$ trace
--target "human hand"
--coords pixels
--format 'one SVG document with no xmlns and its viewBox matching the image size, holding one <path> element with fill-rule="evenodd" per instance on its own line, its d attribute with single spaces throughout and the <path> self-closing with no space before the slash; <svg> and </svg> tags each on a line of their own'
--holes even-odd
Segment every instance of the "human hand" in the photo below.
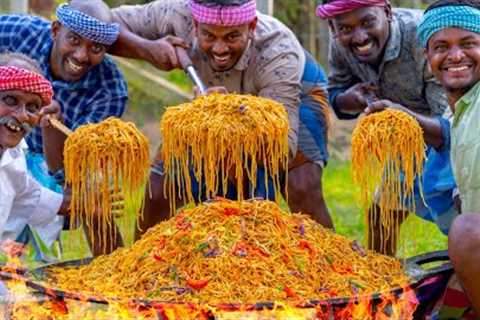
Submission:
<svg viewBox="0 0 480 320">
<path fill-rule="evenodd" d="M 228 91 L 226 87 L 220 86 L 215 86 L 207 89 L 207 90 L 204 94 L 204 95 L 208 95 L 213 93 L 228 94 Z M 203 94 L 199 91 L 198 87 L 194 87 L 194 94 L 195 98 L 201 95 Z"/>
<path fill-rule="evenodd" d="M 110 201 L 111 199 L 111 211 L 112 215 L 116 218 L 120 218 L 124 215 L 125 211 L 125 207 L 124 198 L 123 194 L 119 193 L 113 193 L 112 191 Z"/>
<path fill-rule="evenodd" d="M 119 218 L 123 216 L 125 210 L 124 197 L 120 192 L 116 192 L 112 189 L 110 192 L 110 203 L 111 213 L 115 218 Z M 63 196 L 63 200 L 59 212 L 60 215 L 69 215 L 71 200 L 72 196 L 71 195 L 72 191 L 70 185 L 64 188 Z M 102 209 L 98 206 L 95 210 L 95 215 L 102 215 Z"/>
<path fill-rule="evenodd" d="M 368 105 L 368 107 L 364 109 L 365 114 L 369 115 L 370 114 L 382 111 L 388 108 L 402 111 L 406 111 L 407 109 L 403 106 L 399 104 L 393 102 L 389 100 L 383 99 L 384 100 L 380 100 L 374 101 Z"/>
<path fill-rule="evenodd" d="M 60 105 L 56 100 L 52 100 L 51 104 L 42 108 L 39 113 L 40 121 L 40 127 L 44 128 L 52 126 L 51 125 L 49 120 L 49 116 L 50 117 L 54 118 L 60 121 L 62 121 L 62 114 Z"/>
<path fill-rule="evenodd" d="M 9 258 L 17 257 L 21 256 L 25 251 L 26 247 L 24 244 L 16 242 L 10 239 L 6 239 L 0 243 L 0 250 L 2 250 Z"/>
<path fill-rule="evenodd" d="M 339 107 L 342 112 L 350 114 L 357 114 L 363 111 L 372 102 L 378 100 L 376 93 L 378 90 L 378 88 L 368 83 L 359 83 L 349 88 L 349 89 L 344 92 L 338 95 L 336 99 L 336 103 Z"/>
<path fill-rule="evenodd" d="M 160 69 L 165 71 L 169 71 L 176 68 L 181 68 L 180 62 L 177 55 L 175 48 L 176 46 L 181 47 L 187 49 L 188 47 L 184 40 L 178 37 L 172 36 L 170 35 L 163 38 L 156 40 L 146 40 L 147 42 L 146 49 L 144 55 L 144 59 L 148 61 L 156 67 Z"/>
</svg>

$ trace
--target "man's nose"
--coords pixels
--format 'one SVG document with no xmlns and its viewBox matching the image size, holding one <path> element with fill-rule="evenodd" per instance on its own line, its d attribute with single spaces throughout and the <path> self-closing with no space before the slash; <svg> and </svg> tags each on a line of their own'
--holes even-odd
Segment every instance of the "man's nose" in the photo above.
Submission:
<svg viewBox="0 0 480 320">
<path fill-rule="evenodd" d="M 352 39 L 354 44 L 364 44 L 368 39 L 368 34 L 361 28 L 356 28 L 354 31 L 353 37 Z"/>
<path fill-rule="evenodd" d="M 212 48 L 212 52 L 215 54 L 220 55 L 225 53 L 228 52 L 228 46 L 222 41 L 216 41 L 213 46 Z"/>
<path fill-rule="evenodd" d="M 21 123 L 28 121 L 30 117 L 25 105 L 20 105 L 15 109 L 14 116 L 18 122 L 19 121 Z"/>
<path fill-rule="evenodd" d="M 461 62 L 462 60 L 465 56 L 465 54 L 462 49 L 458 46 L 453 46 L 450 50 L 448 54 L 448 59 L 453 62 Z"/>
<path fill-rule="evenodd" d="M 73 54 L 74 59 L 81 63 L 87 63 L 89 59 L 88 54 L 88 48 L 84 45 L 82 45 L 77 47 Z"/>
</svg>

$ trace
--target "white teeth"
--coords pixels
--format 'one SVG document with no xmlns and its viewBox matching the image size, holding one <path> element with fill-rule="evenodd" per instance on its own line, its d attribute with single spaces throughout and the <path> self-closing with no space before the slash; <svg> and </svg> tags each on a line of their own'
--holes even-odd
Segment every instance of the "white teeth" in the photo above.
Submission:
<svg viewBox="0 0 480 320">
<path fill-rule="evenodd" d="M 79 66 L 71 61 L 71 60 L 68 59 L 67 62 L 69 66 L 74 72 L 78 72 L 82 70 L 82 66 Z"/>
<path fill-rule="evenodd" d="M 356 47 L 358 51 L 363 52 L 367 51 L 371 49 L 373 45 L 372 42 L 369 43 L 363 46 L 358 46 Z"/>
<path fill-rule="evenodd" d="M 221 63 L 223 63 L 227 61 L 229 57 L 229 56 L 222 57 L 216 56 L 214 55 L 215 60 Z"/>
<path fill-rule="evenodd" d="M 14 125 L 10 123 L 6 124 L 6 125 L 9 129 L 13 131 L 20 132 L 22 130 L 21 127 Z"/>
<path fill-rule="evenodd" d="M 463 71 L 468 69 L 468 66 L 463 66 L 459 67 L 452 67 L 448 68 L 448 71 L 455 72 Z"/>
</svg>

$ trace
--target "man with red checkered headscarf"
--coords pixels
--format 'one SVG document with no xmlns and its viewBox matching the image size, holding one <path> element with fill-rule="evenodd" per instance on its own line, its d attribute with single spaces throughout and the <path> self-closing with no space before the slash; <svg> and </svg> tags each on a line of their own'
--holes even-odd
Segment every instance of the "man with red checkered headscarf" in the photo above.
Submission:
<svg viewBox="0 0 480 320">
<path fill-rule="evenodd" d="M 216 91 L 249 94 L 269 98 L 282 103 L 288 112 L 290 125 L 289 144 L 292 159 L 288 176 L 288 202 L 292 211 L 310 214 L 317 221 L 327 227 L 333 227 L 323 196 L 321 180 L 323 169 L 328 161 L 327 142 L 327 110 L 326 77 L 322 69 L 302 47 L 291 30 L 275 18 L 257 12 L 255 0 L 159 0 L 140 6 L 123 6 L 112 11 L 115 21 L 121 24 L 120 38 L 115 44 L 113 53 L 129 57 L 144 59 L 161 69 L 168 70 L 179 66 L 175 46 L 185 46 L 200 76 L 208 88 L 207 93 Z M 140 227 L 144 230 L 161 220 L 169 218 L 169 201 L 163 196 L 163 176 L 161 159 L 157 159 L 151 173 L 152 199 L 147 195 L 144 218 Z M 266 197 L 264 185 L 248 192 L 258 197 Z M 261 185 L 265 180 L 259 176 L 257 186 Z M 237 186 L 232 185 L 229 191 Z"/>
<path fill-rule="evenodd" d="M 6 236 L 5 229 L 7 222 L 23 220 L 31 225 L 40 227 L 51 222 L 58 213 L 64 214 L 68 213 L 68 197 L 54 192 L 42 186 L 28 174 L 25 156 L 23 150 L 26 146 L 23 139 L 30 130 L 36 126 L 45 112 L 44 108 L 51 104 L 53 93 L 51 83 L 38 73 L 14 66 L 0 66 L 0 200 L 0 238 L 4 241 Z M 15 240 L 15 235 L 10 234 L 11 238 Z M 18 232 L 22 231 L 21 227 Z"/>
</svg>

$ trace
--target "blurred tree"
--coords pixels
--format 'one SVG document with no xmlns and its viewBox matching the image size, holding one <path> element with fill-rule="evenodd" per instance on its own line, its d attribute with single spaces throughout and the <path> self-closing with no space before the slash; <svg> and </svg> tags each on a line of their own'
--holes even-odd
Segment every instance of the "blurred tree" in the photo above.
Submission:
<svg viewBox="0 0 480 320">
<path fill-rule="evenodd" d="M 57 4 L 57 0 L 29 0 L 29 8 L 30 12 L 31 12 L 44 17 L 50 17 L 52 14 Z"/>
</svg>

